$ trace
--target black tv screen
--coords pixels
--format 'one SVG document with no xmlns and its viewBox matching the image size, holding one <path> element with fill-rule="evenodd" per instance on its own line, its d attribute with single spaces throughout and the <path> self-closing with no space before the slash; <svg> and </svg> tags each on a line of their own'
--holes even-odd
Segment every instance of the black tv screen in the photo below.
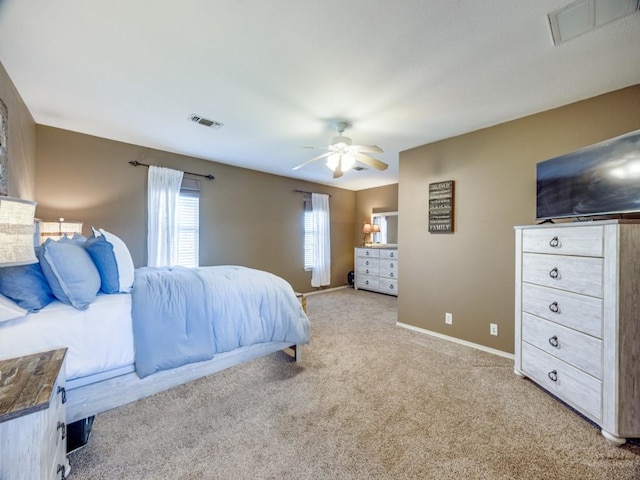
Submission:
<svg viewBox="0 0 640 480">
<path fill-rule="evenodd" d="M 609 215 L 640 212 L 640 130 L 622 136 L 607 140 L 583 149 L 541 162 L 537 164 L 537 184 L 536 219 L 541 220 L 572 217 Z"/>
</svg>

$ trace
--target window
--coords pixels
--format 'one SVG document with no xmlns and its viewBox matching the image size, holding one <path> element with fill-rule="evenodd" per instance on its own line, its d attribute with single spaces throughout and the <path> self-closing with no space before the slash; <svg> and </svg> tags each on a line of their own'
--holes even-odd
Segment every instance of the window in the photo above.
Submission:
<svg viewBox="0 0 640 480">
<path fill-rule="evenodd" d="M 182 189 L 179 197 L 178 218 L 178 265 L 189 267 L 195 267 L 199 266 L 199 194 L 191 191 L 186 191 Z"/>
<path fill-rule="evenodd" d="M 314 230 L 314 225 L 312 211 L 312 206 L 311 197 L 304 199 L 304 267 L 305 271 L 309 271 L 313 270 L 313 247 L 318 233 Z"/>
</svg>

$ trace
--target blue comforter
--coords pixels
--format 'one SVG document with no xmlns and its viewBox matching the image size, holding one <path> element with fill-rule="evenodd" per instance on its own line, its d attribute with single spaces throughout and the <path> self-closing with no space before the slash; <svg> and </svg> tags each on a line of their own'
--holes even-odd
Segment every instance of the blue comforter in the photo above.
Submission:
<svg viewBox="0 0 640 480">
<path fill-rule="evenodd" d="M 281 278 L 266 272 L 237 266 L 221 266 L 190 269 L 182 267 L 144 267 L 136 270 L 132 294 L 132 311 L 136 369 L 140 379 L 158 371 L 213 358 L 215 354 L 254 344 L 280 341 L 295 344 L 308 344 L 310 335 L 310 324 L 290 285 Z"/>
</svg>

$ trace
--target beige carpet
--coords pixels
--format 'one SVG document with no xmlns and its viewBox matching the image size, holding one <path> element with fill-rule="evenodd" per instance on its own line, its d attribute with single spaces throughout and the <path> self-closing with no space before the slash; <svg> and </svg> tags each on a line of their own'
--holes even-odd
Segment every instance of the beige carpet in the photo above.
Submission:
<svg viewBox="0 0 640 480">
<path fill-rule="evenodd" d="M 296 365 L 280 352 L 97 416 L 88 447 L 71 455 L 72 479 L 567 479 L 640 479 L 640 445 L 637 441 L 618 449 L 605 443 L 597 428 L 529 382 L 515 377 L 510 360 L 396 327 L 396 298 L 373 293 L 348 289 L 308 297 L 308 312 L 313 326 L 312 343 L 305 348 L 302 363 Z"/>
</svg>

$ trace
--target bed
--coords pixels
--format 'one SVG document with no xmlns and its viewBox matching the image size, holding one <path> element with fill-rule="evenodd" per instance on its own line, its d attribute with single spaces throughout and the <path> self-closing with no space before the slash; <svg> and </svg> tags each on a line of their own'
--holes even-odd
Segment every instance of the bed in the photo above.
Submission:
<svg viewBox="0 0 640 480">
<path fill-rule="evenodd" d="M 132 270 L 130 287 L 116 286 L 116 290 L 131 290 L 127 292 L 97 293 L 84 307 L 76 298 L 52 301 L 38 311 L 0 322 L 0 358 L 9 358 L 66 347 L 66 417 L 69 424 L 261 356 L 284 350 L 297 361 L 301 359 L 301 345 L 309 343 L 310 327 L 307 316 L 291 286 L 282 279 L 269 273 L 238 266 L 155 269 L 145 268 Z M 193 324 L 194 309 L 206 312 L 205 323 Z M 40 267 L 46 274 L 45 259 L 41 253 L 39 264 L 27 268 L 34 270 Z M 193 351 L 192 344 L 194 339 L 209 350 Z M 151 362 L 141 356 L 144 349 L 151 349 Z M 146 283 L 149 277 L 160 277 L 160 283 Z M 0 273 L 0 289 L 7 284 Z M 194 288 L 204 296 L 192 297 Z M 175 308 L 181 296 L 183 305 Z M 202 344 L 202 338 L 211 337 Z M 172 316 L 181 317 L 177 322 Z"/>
</svg>

